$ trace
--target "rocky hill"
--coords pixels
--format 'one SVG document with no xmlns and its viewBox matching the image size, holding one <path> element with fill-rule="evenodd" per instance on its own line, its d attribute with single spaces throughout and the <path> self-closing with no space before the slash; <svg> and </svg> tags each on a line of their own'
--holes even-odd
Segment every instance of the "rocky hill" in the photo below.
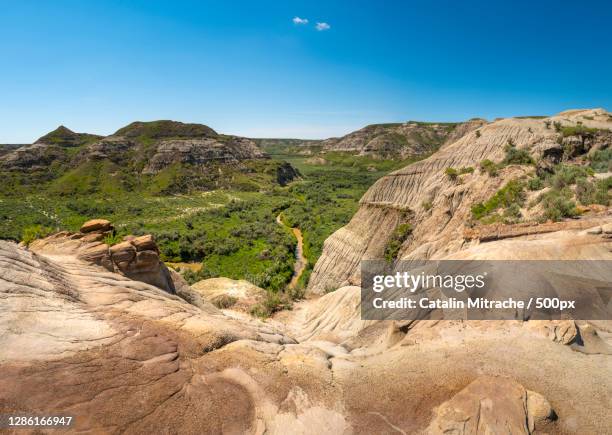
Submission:
<svg viewBox="0 0 612 435">
<path fill-rule="evenodd" d="M 476 119 L 463 123 L 430 123 L 410 121 L 405 123 L 383 124 L 375 124 L 367 126 L 340 138 L 331 138 L 321 142 L 324 151 L 338 151 L 356 153 L 360 155 L 367 155 L 377 158 L 385 159 L 394 158 L 404 159 L 429 153 L 434 151 L 446 143 L 453 142 L 465 134 L 486 124 L 485 120 Z"/>
<path fill-rule="evenodd" d="M 359 284 L 359 266 L 362 259 L 386 257 L 424 259 L 441 258 L 479 242 L 464 238 L 465 229 L 489 223 L 540 222 L 602 213 L 610 219 L 607 208 L 610 204 L 610 166 L 612 142 L 612 115 L 601 109 L 568 111 L 548 118 L 517 118 L 501 119 L 473 130 L 452 143 L 446 143 L 433 156 L 382 177 L 362 197 L 358 211 L 348 225 L 339 230 L 326 240 L 323 252 L 314 269 L 309 285 L 310 291 L 320 293 L 349 284 Z M 598 195 L 585 195 L 586 190 Z"/>
<path fill-rule="evenodd" d="M 22 188 L 30 183 L 40 189 L 42 184 L 48 186 L 52 192 L 68 193 L 79 190 L 77 184 L 85 184 L 87 191 L 95 191 L 98 186 L 105 184 L 112 178 L 119 188 L 127 190 L 148 189 L 150 184 L 168 191 L 184 191 L 190 189 L 208 189 L 231 183 L 237 172 L 247 175 L 255 172 L 269 176 L 271 182 L 286 182 L 298 175 L 294 169 L 277 162 L 265 162 L 266 156 L 253 141 L 245 138 L 219 134 L 207 126 L 198 124 L 188 124 L 172 121 L 155 121 L 151 122 L 135 122 L 106 137 L 73 132 L 62 126 L 37 140 L 34 144 L 24 146 L 0 156 L 0 168 L 14 188 Z"/>
</svg>

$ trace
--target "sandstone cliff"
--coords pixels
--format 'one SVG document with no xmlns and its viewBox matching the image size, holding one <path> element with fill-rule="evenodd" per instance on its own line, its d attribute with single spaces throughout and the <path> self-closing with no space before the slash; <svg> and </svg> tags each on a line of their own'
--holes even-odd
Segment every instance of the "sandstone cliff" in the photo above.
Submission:
<svg viewBox="0 0 612 435">
<path fill-rule="evenodd" d="M 510 180 L 524 175 L 534 169 L 516 165 L 505 166 L 496 177 L 491 177 L 483 170 L 478 169 L 481 162 L 486 159 L 496 162 L 503 159 L 505 148 L 511 143 L 539 158 L 553 160 L 565 151 L 583 147 L 582 152 L 609 147 L 612 143 L 612 115 L 601 109 L 564 112 L 549 118 L 512 118 L 495 121 L 468 133 L 453 143 L 446 144 L 431 157 L 384 176 L 375 183 L 360 200 L 360 208 L 347 226 L 340 229 L 325 241 L 323 252 L 314 269 L 309 284 L 310 292 L 320 293 L 351 284 L 359 285 L 359 268 L 361 259 L 382 258 L 388 243 L 398 225 L 408 221 L 414 226 L 411 236 L 405 240 L 399 253 L 400 258 L 428 259 L 437 258 L 456 252 L 465 246 L 464 232 L 471 216 L 471 206 L 489 198 Z M 578 126 L 595 129 L 599 132 L 590 136 L 572 135 L 564 137 L 559 130 Z M 447 168 L 473 168 L 474 172 L 461 177 L 459 181 L 444 174 Z"/>
</svg>

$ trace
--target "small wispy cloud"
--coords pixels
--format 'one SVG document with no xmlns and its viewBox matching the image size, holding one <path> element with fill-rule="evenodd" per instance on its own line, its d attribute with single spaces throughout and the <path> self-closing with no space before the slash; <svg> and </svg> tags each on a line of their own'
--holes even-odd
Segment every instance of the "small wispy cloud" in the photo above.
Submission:
<svg viewBox="0 0 612 435">
<path fill-rule="evenodd" d="M 305 18 L 301 18 L 297 16 L 295 16 L 292 20 L 294 24 L 299 25 L 303 25 L 308 24 L 309 20 Z"/>
<path fill-rule="evenodd" d="M 317 31 L 322 31 L 329 30 L 331 27 L 328 23 L 324 22 L 317 22 L 315 27 Z"/>
</svg>

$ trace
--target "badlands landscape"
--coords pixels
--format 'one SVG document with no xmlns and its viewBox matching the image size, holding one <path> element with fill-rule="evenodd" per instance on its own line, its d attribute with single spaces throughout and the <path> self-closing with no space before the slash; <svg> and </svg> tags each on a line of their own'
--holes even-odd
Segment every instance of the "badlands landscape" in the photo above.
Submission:
<svg viewBox="0 0 612 435">
<path fill-rule="evenodd" d="M 433 311 L 420 321 L 362 321 L 360 307 L 360 261 L 380 258 L 392 263 L 409 259 L 612 260 L 612 114 L 602 109 L 568 110 L 555 115 L 471 121 L 453 124 L 411 122 L 370 126 L 341 138 L 318 141 L 251 139 L 222 135 L 205 126 L 164 121 L 132 124 L 107 137 L 75 133 L 63 127 L 31 145 L 0 147 L 2 238 L 0 242 L 0 414 L 74 415 L 74 426 L 47 432 L 115 433 L 398 434 L 606 434 L 612 425 L 612 323 L 586 320 L 442 321 L 443 313 Z M 296 247 L 303 244 L 304 267 L 294 268 Z M 216 250 L 225 239 L 235 243 Z M 299 241 L 291 228 L 302 229 Z"/>
</svg>

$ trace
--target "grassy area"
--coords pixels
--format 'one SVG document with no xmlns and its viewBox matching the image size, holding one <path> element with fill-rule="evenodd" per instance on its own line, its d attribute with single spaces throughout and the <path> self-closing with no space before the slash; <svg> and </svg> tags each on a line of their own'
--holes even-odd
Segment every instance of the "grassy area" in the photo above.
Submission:
<svg viewBox="0 0 612 435">
<path fill-rule="evenodd" d="M 270 161 L 252 162 L 266 167 L 232 172 L 231 183 L 206 192 L 196 190 L 184 180 L 184 173 L 169 168 L 146 182 L 146 190 L 131 185 L 143 182 L 125 177 L 120 170 L 113 179 L 103 175 L 113 172 L 112 162 L 95 162 L 89 167 L 66 173 L 51 181 L 47 192 L 34 194 L 31 188 L 24 189 L 21 195 L 0 195 L 0 238 L 30 241 L 51 231 L 66 230 L 75 231 L 89 218 L 106 218 L 115 224 L 118 235 L 151 233 L 156 237 L 163 260 L 172 263 L 203 263 L 199 271 L 186 271 L 185 276 L 190 282 L 210 277 L 223 276 L 236 279 L 246 279 L 274 293 L 281 292 L 292 276 L 296 240 L 292 234 L 276 222 L 276 216 L 282 212 L 286 224 L 302 229 L 304 241 L 304 254 L 310 263 L 299 284 L 304 287 L 321 252 L 324 240 L 349 221 L 358 208 L 358 201 L 370 185 L 382 175 L 407 163 L 352 156 L 345 153 L 330 153 L 325 165 L 309 163 L 309 156 L 291 154 L 277 155 Z M 301 171 L 302 178 L 283 188 L 268 182 L 281 160 L 288 161 Z M 176 193 L 182 187 L 188 193 Z M 272 169 L 266 175 L 267 165 Z"/>
</svg>

